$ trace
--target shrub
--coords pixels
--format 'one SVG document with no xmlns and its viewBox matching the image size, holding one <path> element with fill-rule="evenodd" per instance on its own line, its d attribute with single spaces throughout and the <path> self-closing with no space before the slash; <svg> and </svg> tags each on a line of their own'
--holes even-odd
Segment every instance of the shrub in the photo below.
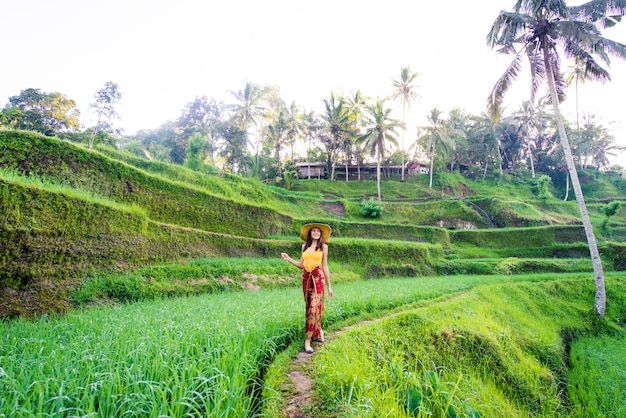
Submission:
<svg viewBox="0 0 626 418">
<path fill-rule="evenodd" d="M 285 171 L 283 175 L 283 179 L 284 185 L 287 190 L 291 190 L 293 187 L 295 183 L 295 179 L 297 178 L 297 172 L 295 171 Z"/>
<path fill-rule="evenodd" d="M 364 201 L 361 203 L 360 214 L 365 217 L 374 218 L 380 218 L 382 214 L 382 207 L 381 203 L 372 198 L 371 197 L 368 201 Z"/>
<path fill-rule="evenodd" d="M 532 186 L 532 192 L 538 197 L 545 200 L 553 196 L 550 191 L 551 184 L 552 186 L 552 181 L 550 177 L 546 175 L 539 175 L 531 182 Z"/>
<path fill-rule="evenodd" d="M 617 190 L 621 192 L 626 193 L 626 179 L 618 179 L 614 181 L 614 185 Z"/>
<path fill-rule="evenodd" d="M 601 225 L 602 229 L 606 231 L 608 227 L 609 218 L 619 213 L 622 207 L 622 203 L 618 201 L 613 201 L 608 204 L 601 207 L 601 209 L 605 216 L 605 219 L 603 220 Z"/>
</svg>

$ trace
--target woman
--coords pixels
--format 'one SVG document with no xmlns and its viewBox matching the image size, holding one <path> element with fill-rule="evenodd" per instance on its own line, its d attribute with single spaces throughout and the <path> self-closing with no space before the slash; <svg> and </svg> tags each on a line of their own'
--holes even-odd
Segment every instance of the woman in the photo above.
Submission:
<svg viewBox="0 0 626 418">
<path fill-rule="evenodd" d="M 302 270 L 302 285 L 306 307 L 306 329 L 305 352 L 312 353 L 311 341 L 324 342 L 324 337 L 321 324 L 324 302 L 324 285 L 328 286 L 328 297 L 332 299 L 333 295 L 330 281 L 330 277 L 327 262 L 328 248 L 327 243 L 332 232 L 330 225 L 315 223 L 304 224 L 299 237 L 306 242 L 302 246 L 302 255 L 298 262 L 285 253 L 281 253 L 282 258 Z"/>
</svg>

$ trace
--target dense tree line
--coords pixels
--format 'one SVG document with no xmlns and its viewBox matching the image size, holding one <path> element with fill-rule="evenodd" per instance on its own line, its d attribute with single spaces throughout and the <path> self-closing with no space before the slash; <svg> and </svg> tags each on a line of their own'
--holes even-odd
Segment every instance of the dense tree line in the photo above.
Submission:
<svg viewBox="0 0 626 418">
<path fill-rule="evenodd" d="M 494 173 L 528 171 L 533 174 L 567 172 L 553 114 L 545 98 L 533 102 L 527 101 L 505 115 L 490 115 L 487 110 L 479 115 L 469 114 L 458 108 L 445 112 L 437 108 L 427 111 L 428 124 L 412 132 L 405 132 L 405 123 L 391 117 L 393 98 L 404 110 L 408 107 L 399 97 L 398 90 L 391 91 L 389 99 L 373 100 L 358 92 L 347 96 L 329 95 L 320 114 L 305 109 L 295 103 L 285 104 L 277 87 L 245 82 L 241 90 L 231 92 L 232 102 L 224 103 L 203 95 L 186 104 L 177 118 L 154 129 L 142 130 L 131 136 L 124 135 L 113 123 L 117 116 L 114 106 L 121 96 L 117 84 L 109 82 L 95 94 L 91 107 L 99 118 L 96 125 L 81 130 L 78 120 L 79 112 L 74 101 L 59 93 L 47 93 L 31 87 L 12 97 L 0 113 L 0 125 L 8 128 L 25 129 L 89 144 L 102 143 L 124 149 L 145 158 L 187 165 L 195 169 L 214 172 L 223 171 L 265 179 L 283 177 L 286 171 L 293 171 L 296 161 L 325 162 L 329 179 L 337 179 L 336 171 L 347 174 L 346 166 L 375 162 L 405 167 L 406 163 L 418 160 L 428 164 L 431 176 L 439 170 L 458 171 L 474 178 L 483 178 Z M 609 156 L 624 150 L 615 144 L 615 139 L 593 114 L 583 114 L 579 123 L 564 121 L 576 165 L 580 168 L 609 169 Z M 406 87 L 401 81 L 414 74 L 404 67 L 396 84 Z M 380 132 L 380 138 L 372 140 L 374 132 Z"/>
</svg>

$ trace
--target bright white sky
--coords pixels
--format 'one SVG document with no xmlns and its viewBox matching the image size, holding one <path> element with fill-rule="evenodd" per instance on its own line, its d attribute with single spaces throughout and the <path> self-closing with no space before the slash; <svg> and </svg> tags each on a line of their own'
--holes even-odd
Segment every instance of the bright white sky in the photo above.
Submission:
<svg viewBox="0 0 626 418">
<path fill-rule="evenodd" d="M 179 116 L 185 104 L 203 95 L 232 103 L 229 91 L 241 89 L 245 80 L 278 86 L 285 102 L 294 101 L 308 110 L 322 111 L 322 99 L 329 97 L 330 92 L 352 94 L 359 88 L 366 96 L 383 98 L 392 91 L 392 79 L 398 78 L 401 67 L 408 66 L 420 75 L 417 82 L 422 101 L 413 105 L 406 142 L 415 137 L 415 124 L 423 125 L 428 111 L 436 106 L 447 112 L 455 106 L 475 115 L 483 112 L 489 92 L 510 61 L 510 56 L 500 56 L 486 46 L 486 36 L 499 11 L 513 8 L 515 0 L 433 0 L 427 1 L 405 0 L 176 0 L 4 0 L 0 16 L 2 63 L 0 67 L 0 107 L 25 88 L 38 88 L 46 92 L 59 92 L 76 101 L 82 113 L 81 122 L 86 127 L 94 123 L 88 109 L 94 94 L 107 81 L 117 82 L 124 97 L 117 109 L 122 119 L 117 122 L 130 135 L 141 129 L 152 129 Z M 601 123 L 609 128 L 619 143 L 626 145 L 626 116 L 622 103 L 626 95 L 626 63 L 614 58 L 610 70 L 613 81 L 605 85 L 586 83 L 579 90 L 580 112 L 595 114 Z M 516 110 L 523 99 L 528 99 L 529 84 L 524 77 L 509 94 L 508 113 Z M 626 26 L 625 22 L 603 33 L 612 39 L 626 44 Z M 573 86 L 563 109 L 568 120 L 575 121 L 575 96 Z M 613 161 L 626 167 L 626 152 Z M 396 117 L 401 120 L 401 110 L 398 106 Z M 569 5 L 582 4 L 570 0 Z"/>
</svg>

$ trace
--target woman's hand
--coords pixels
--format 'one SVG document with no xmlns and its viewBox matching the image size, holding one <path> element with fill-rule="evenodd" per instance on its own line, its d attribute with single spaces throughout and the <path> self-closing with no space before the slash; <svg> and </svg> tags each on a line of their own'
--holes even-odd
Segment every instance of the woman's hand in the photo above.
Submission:
<svg viewBox="0 0 626 418">
<path fill-rule="evenodd" d="M 289 259 L 289 255 L 286 253 L 281 253 L 281 257 L 283 260 L 287 260 Z"/>
<path fill-rule="evenodd" d="M 328 289 L 328 297 L 331 298 L 333 297 L 333 292 L 331 287 L 330 286 L 329 284 Z"/>
</svg>

